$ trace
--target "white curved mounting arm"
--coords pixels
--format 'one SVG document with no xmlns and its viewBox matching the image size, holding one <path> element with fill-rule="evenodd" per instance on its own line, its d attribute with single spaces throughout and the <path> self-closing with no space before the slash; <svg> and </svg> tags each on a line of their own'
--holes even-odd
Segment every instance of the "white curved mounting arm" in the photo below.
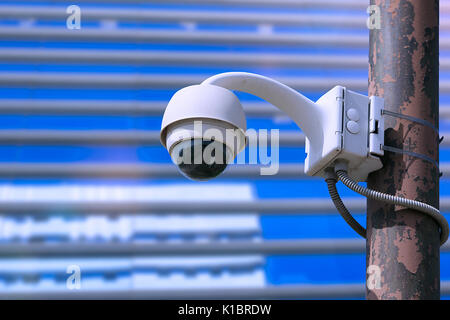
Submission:
<svg viewBox="0 0 450 320">
<path fill-rule="evenodd" d="M 261 98 L 282 110 L 300 127 L 310 141 L 319 142 L 324 137 L 320 129 L 324 113 L 321 107 L 303 95 L 289 87 L 275 80 L 256 74 L 241 72 L 229 72 L 212 76 L 201 83 L 219 86 L 227 89 L 249 93 Z"/>
</svg>

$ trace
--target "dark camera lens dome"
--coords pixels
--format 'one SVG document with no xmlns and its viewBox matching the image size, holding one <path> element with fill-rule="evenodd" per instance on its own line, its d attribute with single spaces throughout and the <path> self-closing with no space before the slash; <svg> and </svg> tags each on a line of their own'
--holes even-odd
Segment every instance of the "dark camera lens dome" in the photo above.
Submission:
<svg viewBox="0 0 450 320">
<path fill-rule="evenodd" d="M 225 144 L 213 140 L 191 139 L 180 142 L 174 146 L 171 152 L 171 156 L 173 161 L 178 167 L 182 174 L 191 179 L 197 181 L 205 181 L 218 176 L 224 171 L 230 158 L 230 150 Z"/>
</svg>

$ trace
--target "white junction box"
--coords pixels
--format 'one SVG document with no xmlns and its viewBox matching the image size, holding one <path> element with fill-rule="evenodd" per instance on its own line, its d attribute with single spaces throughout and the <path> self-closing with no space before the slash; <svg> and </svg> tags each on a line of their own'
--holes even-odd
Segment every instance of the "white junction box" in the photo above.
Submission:
<svg viewBox="0 0 450 320">
<path fill-rule="evenodd" d="M 307 154 L 305 162 L 305 174 L 325 177 L 325 169 L 332 166 L 336 160 L 346 160 L 348 164 L 348 175 L 356 181 L 366 181 L 368 174 L 383 167 L 379 157 L 383 155 L 384 133 L 384 124 L 382 116 L 382 110 L 384 106 L 384 99 L 377 97 L 368 97 L 349 90 L 341 86 L 336 86 L 318 100 L 316 104 L 322 112 L 321 123 L 317 125 L 317 130 L 322 131 L 315 136 L 322 135 L 321 139 L 315 139 L 313 148 L 307 137 L 305 149 Z M 323 141 L 322 145 L 318 145 L 319 141 Z"/>
</svg>

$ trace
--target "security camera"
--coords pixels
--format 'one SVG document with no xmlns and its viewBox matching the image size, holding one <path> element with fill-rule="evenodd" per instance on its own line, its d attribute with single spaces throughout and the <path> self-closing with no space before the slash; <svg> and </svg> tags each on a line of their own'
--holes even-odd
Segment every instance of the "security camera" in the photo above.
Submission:
<svg viewBox="0 0 450 320">
<path fill-rule="evenodd" d="M 190 179 L 202 181 L 211 179 L 223 172 L 229 163 L 233 161 L 237 154 L 245 148 L 246 142 L 246 120 L 243 108 L 235 94 L 230 90 L 214 85 L 203 84 L 190 86 L 182 89 L 175 94 L 170 101 L 164 114 L 161 131 L 161 143 L 167 148 L 173 161 L 178 167 L 181 173 Z"/>
<path fill-rule="evenodd" d="M 386 194 L 360 186 L 357 182 L 366 180 L 369 173 L 383 168 L 380 158 L 385 151 L 400 152 L 385 147 L 384 140 L 383 99 L 375 96 L 368 97 L 349 90 L 341 86 L 336 86 L 315 102 L 289 87 L 272 79 L 254 74 L 238 72 L 230 72 L 216 75 L 207 79 L 201 84 L 183 88 L 172 97 L 164 113 L 161 131 L 161 143 L 167 148 L 173 161 L 185 176 L 194 180 L 207 180 L 218 176 L 246 145 L 246 121 L 243 109 L 233 90 L 249 93 L 262 98 L 283 111 L 300 127 L 305 135 L 305 151 L 307 155 L 304 168 L 306 174 L 325 178 L 330 195 L 337 209 L 352 228 L 365 238 L 366 231 L 350 214 L 340 198 L 335 185 L 338 179 L 351 189 L 371 199 L 414 209 L 422 212 L 434 218 L 441 228 L 441 244 L 445 243 L 449 234 L 449 224 L 436 208 L 422 202 Z"/>
<path fill-rule="evenodd" d="M 326 169 L 339 159 L 348 162 L 348 174 L 357 181 L 365 181 L 369 173 L 383 167 L 378 156 L 383 154 L 384 131 L 381 117 L 382 99 L 370 98 L 338 86 L 329 91 L 316 102 L 312 101 L 293 89 L 275 80 L 255 74 L 239 72 L 231 72 L 217 75 L 209 78 L 199 85 L 189 86 L 178 91 L 171 99 L 164 114 L 161 131 L 161 143 L 167 148 L 173 161 L 184 175 L 194 180 L 207 180 L 215 177 L 225 170 L 227 166 L 246 145 L 246 122 L 244 110 L 233 90 L 250 93 L 263 99 L 287 113 L 302 130 L 306 137 L 305 150 L 307 154 L 305 162 L 305 174 L 312 176 L 326 177 Z"/>
</svg>

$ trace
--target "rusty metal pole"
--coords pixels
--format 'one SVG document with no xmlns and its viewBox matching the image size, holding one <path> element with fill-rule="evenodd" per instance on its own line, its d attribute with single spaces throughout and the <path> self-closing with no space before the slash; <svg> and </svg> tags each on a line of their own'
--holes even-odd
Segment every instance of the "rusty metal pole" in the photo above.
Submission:
<svg viewBox="0 0 450 320">
<path fill-rule="evenodd" d="M 438 133 L 439 109 L 439 0 L 371 0 L 371 5 L 376 5 L 380 14 L 380 29 L 370 29 L 369 80 L 369 95 L 376 95 L 384 97 L 386 110 L 429 121 L 431 126 L 397 117 L 385 116 L 385 145 L 413 152 L 438 161 L 439 155 L 439 137 Z M 367 226 L 366 259 L 368 270 L 379 270 L 379 281 L 375 286 L 367 284 L 366 299 L 440 299 L 440 246 L 438 225 L 430 218 L 416 211 L 369 200 L 367 204 Z M 431 161 L 426 161 L 419 157 L 389 152 L 385 152 L 383 169 L 370 175 L 368 181 L 368 186 L 373 189 L 424 202 L 439 208 L 439 168 Z"/>
</svg>

